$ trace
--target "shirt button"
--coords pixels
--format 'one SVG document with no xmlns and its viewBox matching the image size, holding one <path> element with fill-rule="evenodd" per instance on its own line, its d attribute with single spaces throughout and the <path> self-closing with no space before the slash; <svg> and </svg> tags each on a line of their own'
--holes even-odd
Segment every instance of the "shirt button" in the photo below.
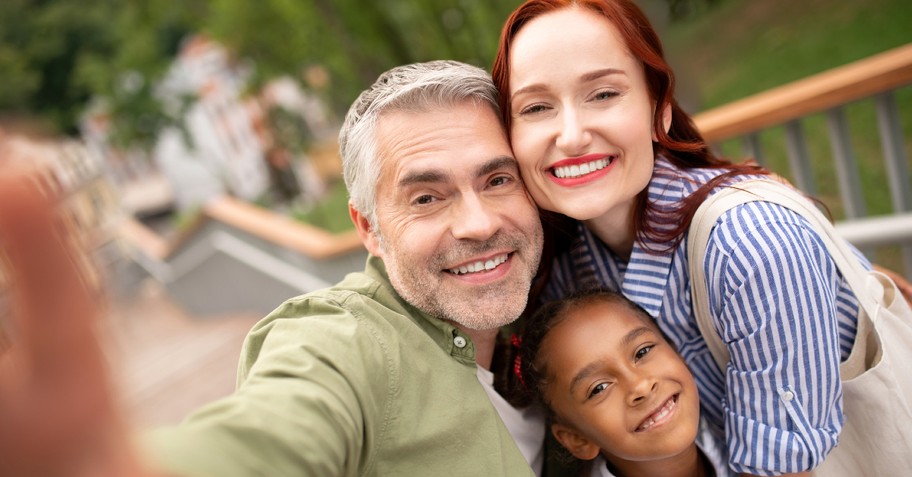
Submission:
<svg viewBox="0 0 912 477">
<path fill-rule="evenodd" d="M 467 341 L 464 337 L 460 336 L 455 336 L 453 340 L 454 345 L 459 348 L 463 348 L 467 345 Z"/>
<path fill-rule="evenodd" d="M 793 392 L 791 391 L 784 391 L 781 396 L 784 401 L 789 402 L 793 400 L 795 396 Z"/>
</svg>

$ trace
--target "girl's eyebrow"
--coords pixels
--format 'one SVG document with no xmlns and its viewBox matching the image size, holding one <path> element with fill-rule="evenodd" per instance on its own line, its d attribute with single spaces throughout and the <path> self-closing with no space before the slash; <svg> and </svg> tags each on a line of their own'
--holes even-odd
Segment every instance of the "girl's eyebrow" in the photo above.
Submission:
<svg viewBox="0 0 912 477">
<path fill-rule="evenodd" d="M 570 393 L 573 394 L 579 384 L 593 374 L 604 365 L 605 360 L 596 360 L 586 365 L 575 374 L 571 380 L 570 385 Z M 645 334 L 653 332 L 651 328 L 647 326 L 641 326 L 630 331 L 621 339 L 621 346 L 628 346 L 639 337 Z"/>
</svg>

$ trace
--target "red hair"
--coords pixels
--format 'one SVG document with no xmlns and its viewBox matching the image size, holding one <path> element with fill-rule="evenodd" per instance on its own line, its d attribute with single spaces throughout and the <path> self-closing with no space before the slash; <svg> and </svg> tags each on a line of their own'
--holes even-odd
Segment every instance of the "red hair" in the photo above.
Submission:
<svg viewBox="0 0 912 477">
<path fill-rule="evenodd" d="M 493 80 L 498 89 L 502 117 L 509 132 L 511 123 L 510 96 L 510 57 L 512 41 L 520 30 L 533 19 L 550 12 L 573 7 L 592 12 L 609 20 L 617 29 L 630 53 L 643 65 L 649 95 L 654 102 L 653 127 L 657 140 L 654 144 L 655 153 L 660 154 L 680 169 L 705 168 L 722 168 L 727 170 L 684 199 L 680 205 L 672 210 L 659 210 L 647 200 L 646 189 L 638 195 L 635 210 L 634 225 L 638 236 L 656 243 L 668 243 L 662 250 L 671 250 L 679 244 L 688 228 L 694 213 L 712 189 L 738 175 L 749 174 L 765 174 L 769 172 L 755 165 L 735 164 L 716 156 L 710 151 L 690 116 L 681 109 L 674 97 L 674 74 L 664 57 L 661 41 L 645 15 L 632 0 L 529 0 L 517 8 L 506 21 L 501 34 L 498 50 L 492 69 Z M 669 131 L 665 131 L 662 112 L 668 105 L 671 109 L 672 122 Z"/>
</svg>

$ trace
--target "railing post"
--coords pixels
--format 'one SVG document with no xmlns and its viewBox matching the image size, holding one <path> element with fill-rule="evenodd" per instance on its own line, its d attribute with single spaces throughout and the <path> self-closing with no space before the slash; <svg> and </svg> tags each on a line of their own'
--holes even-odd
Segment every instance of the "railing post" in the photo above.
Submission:
<svg viewBox="0 0 912 477">
<path fill-rule="evenodd" d="M 866 215 L 866 209 L 861 191 L 862 190 L 858 175 L 857 161 L 851 145 L 850 135 L 843 108 L 837 107 L 826 112 L 827 123 L 839 186 L 839 190 L 845 210 L 847 218 L 853 219 L 862 217 Z"/>
<path fill-rule="evenodd" d="M 816 195 L 816 190 L 809 162 L 809 157 L 800 121 L 794 120 L 785 124 L 787 154 L 796 185 L 801 190 L 806 194 L 811 196 Z"/>
<path fill-rule="evenodd" d="M 906 156 L 904 148 L 899 116 L 892 90 L 876 95 L 875 100 L 879 130 L 884 156 L 887 176 L 895 214 L 912 210 L 912 190 Z M 907 276 L 912 276 L 912 246 L 907 245 L 902 248 L 904 266 Z"/>
<path fill-rule="evenodd" d="M 764 165 L 765 162 L 761 145 L 759 133 L 754 133 L 744 135 L 742 149 L 747 156 L 752 158 L 760 165 Z"/>
</svg>

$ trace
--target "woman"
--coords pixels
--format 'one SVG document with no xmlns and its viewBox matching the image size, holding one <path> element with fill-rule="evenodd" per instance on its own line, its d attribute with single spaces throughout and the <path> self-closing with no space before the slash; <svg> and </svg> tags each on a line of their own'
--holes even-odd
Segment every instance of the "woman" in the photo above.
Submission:
<svg viewBox="0 0 912 477">
<path fill-rule="evenodd" d="M 574 219 L 575 225 L 557 230 L 556 254 L 544 292 L 546 299 L 556 299 L 577 289 L 600 286 L 619 290 L 648 311 L 674 343 L 697 378 L 704 415 L 718 438 L 727 440 L 730 466 L 739 473 L 766 475 L 800 473 L 816 467 L 834 447 L 843 422 L 839 365 L 853 347 L 858 303 L 836 269 L 817 233 L 801 217 L 782 207 L 763 202 L 742 205 L 725 214 L 712 233 L 704 262 L 715 326 L 729 348 L 733 359 L 723 374 L 714 363 L 692 315 L 685 238 L 694 211 L 708 195 L 726 185 L 769 173 L 758 166 L 733 164 L 712 154 L 691 121 L 674 100 L 674 77 L 663 56 L 660 40 L 641 11 L 629 0 L 532 0 L 519 7 L 506 22 L 492 73 L 502 95 L 501 107 L 526 184 L 539 207 Z"/>
</svg>

